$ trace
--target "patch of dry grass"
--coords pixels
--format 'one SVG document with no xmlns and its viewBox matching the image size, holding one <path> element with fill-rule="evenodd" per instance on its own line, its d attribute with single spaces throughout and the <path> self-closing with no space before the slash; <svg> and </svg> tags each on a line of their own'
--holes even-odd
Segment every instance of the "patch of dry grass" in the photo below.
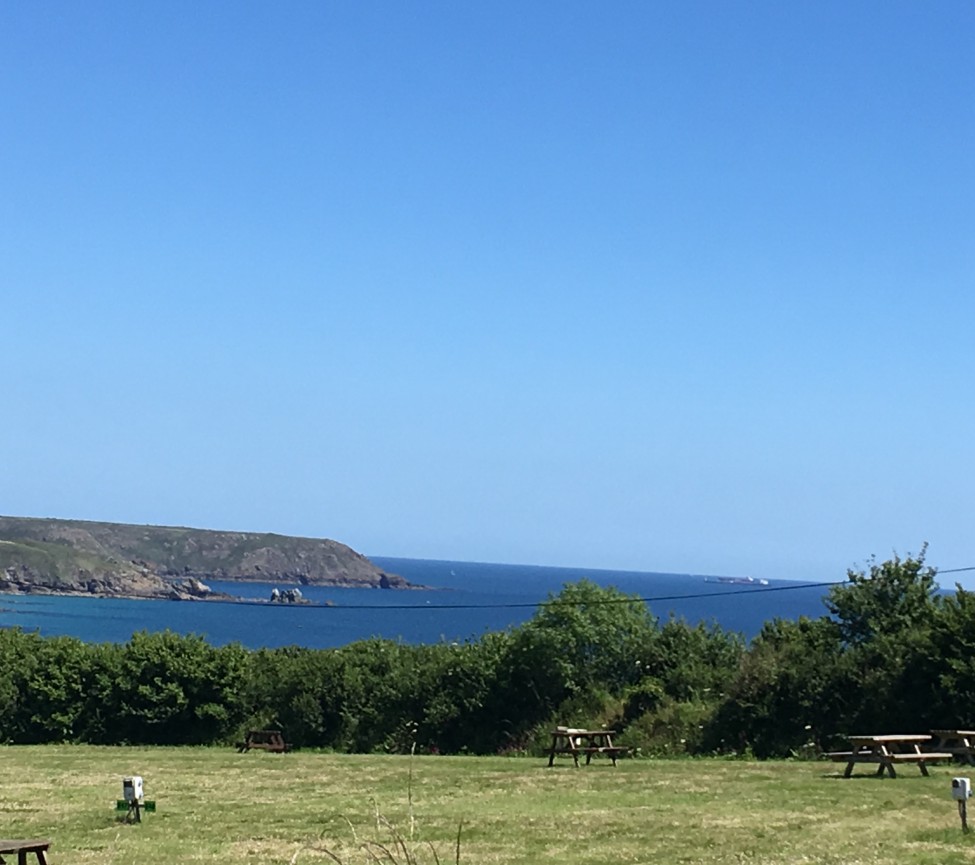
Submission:
<svg viewBox="0 0 975 865">
<path fill-rule="evenodd" d="M 962 836 L 949 779 L 963 770 L 937 766 L 926 779 L 908 766 L 893 780 L 864 775 L 841 779 L 834 764 L 789 762 L 625 760 L 614 769 L 606 760 L 576 769 L 567 761 L 548 769 L 543 759 L 507 758 L 352 756 L 304 752 L 279 755 L 211 748 L 101 748 L 82 746 L 5 747 L 0 752 L 0 835 L 52 838 L 51 865 L 208 865 L 227 862 L 280 865 L 393 862 L 397 865 L 454 863 L 460 826 L 460 862 L 469 865 L 546 865 L 606 865 L 622 863 L 873 865 L 926 865 L 975 862 L 975 835 Z M 143 775 L 147 798 L 157 801 L 157 810 L 135 825 L 119 822 L 114 807 L 124 775 Z"/>
</svg>

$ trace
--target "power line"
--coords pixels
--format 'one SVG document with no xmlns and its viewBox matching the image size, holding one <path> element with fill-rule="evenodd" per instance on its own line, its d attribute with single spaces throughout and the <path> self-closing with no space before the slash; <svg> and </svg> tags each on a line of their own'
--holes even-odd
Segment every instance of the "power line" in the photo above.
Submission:
<svg viewBox="0 0 975 865">
<path fill-rule="evenodd" d="M 581 602 L 556 598 L 531 602 L 472 604 L 474 603 L 454 604 L 395 604 L 384 605 L 362 604 L 346 604 L 313 602 L 296 605 L 270 605 L 289 609 L 298 608 L 329 608 L 345 610 L 414 610 L 533 609 L 543 607 L 576 606 Z M 652 604 L 661 602 L 733 596 L 746 594 L 751 595 L 823 588 L 847 584 L 847 580 L 818 583 L 800 583 L 781 586 L 759 587 L 750 587 L 732 590 L 689 594 L 679 594 L 641 597 L 602 598 L 583 601 L 588 605 L 606 605 L 640 603 Z M 941 570 L 936 573 L 956 573 L 975 570 L 975 566 Z M 269 605 L 265 600 L 243 600 L 230 601 L 235 603 Z"/>
<path fill-rule="evenodd" d="M 475 609 L 530 609 L 549 606 L 578 606 L 580 602 L 556 598 L 532 602 L 473 604 L 391 604 L 387 605 L 357 604 L 316 603 L 273 605 L 288 609 L 305 607 L 318 608 L 329 608 L 345 610 L 452 610 Z M 846 581 L 825 583 L 805 583 L 793 585 L 756 588 L 752 587 L 726 591 L 641 597 L 601 598 L 581 602 L 590 605 L 606 605 L 640 603 L 653 603 L 678 600 L 692 600 L 700 598 L 723 597 L 746 594 L 756 595 L 765 593 L 820 588 L 841 584 Z M 268 605 L 267 601 L 253 601 L 243 600 L 236 603 L 246 603 Z"/>
</svg>

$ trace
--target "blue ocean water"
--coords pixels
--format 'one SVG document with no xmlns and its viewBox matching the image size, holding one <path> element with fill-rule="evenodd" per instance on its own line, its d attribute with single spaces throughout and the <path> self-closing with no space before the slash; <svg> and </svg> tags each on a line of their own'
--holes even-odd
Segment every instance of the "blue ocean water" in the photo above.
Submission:
<svg viewBox="0 0 975 865">
<path fill-rule="evenodd" d="M 68 635 L 90 642 L 125 642 L 139 630 L 196 633 L 215 645 L 238 642 L 250 648 L 298 645 L 314 648 L 334 647 L 375 636 L 415 643 L 474 640 L 487 632 L 502 630 L 530 619 L 538 604 L 567 584 L 584 578 L 603 586 L 613 586 L 626 593 L 648 599 L 651 612 L 662 620 L 673 614 L 690 622 L 709 621 L 750 638 L 759 632 L 764 621 L 776 618 L 818 617 L 827 613 L 822 601 L 829 587 L 821 583 L 802 583 L 772 580 L 767 587 L 708 582 L 705 576 L 371 557 L 386 572 L 398 573 L 411 582 L 431 587 L 431 591 L 402 591 L 301 587 L 311 606 L 265 605 L 273 584 L 210 582 L 211 588 L 249 599 L 255 603 L 182 602 L 73 597 L 0 595 L 0 626 L 35 630 L 45 636 Z"/>
</svg>

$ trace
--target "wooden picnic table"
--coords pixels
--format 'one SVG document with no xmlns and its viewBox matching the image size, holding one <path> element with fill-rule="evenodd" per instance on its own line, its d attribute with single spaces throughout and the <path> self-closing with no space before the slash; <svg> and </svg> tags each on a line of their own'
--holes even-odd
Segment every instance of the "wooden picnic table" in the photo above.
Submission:
<svg viewBox="0 0 975 865">
<path fill-rule="evenodd" d="M 848 779 L 852 774 L 855 763 L 879 763 L 876 774 L 881 777 L 886 771 L 892 779 L 896 777 L 895 763 L 915 763 L 919 768 L 922 775 L 928 776 L 927 763 L 952 759 L 952 754 L 947 752 L 922 751 L 921 745 L 931 742 L 933 736 L 926 734 L 885 734 L 848 736 L 852 746 L 851 751 L 829 752 L 826 756 L 835 761 L 843 761 L 848 762 L 843 776 Z"/>
<path fill-rule="evenodd" d="M 3 855 L 17 854 L 17 865 L 27 865 L 27 858 L 29 853 L 33 853 L 40 865 L 47 865 L 46 853 L 50 845 L 50 840 L 0 840 L 0 863 L 4 863 Z"/>
<path fill-rule="evenodd" d="M 245 752 L 252 749 L 264 750 L 274 753 L 285 753 L 292 749 L 291 743 L 285 742 L 283 732 L 279 730 L 249 730 L 246 735 L 244 741 L 237 743 L 237 752 Z"/>
<path fill-rule="evenodd" d="M 970 765 L 975 765 L 975 731 L 952 729 L 940 729 L 931 731 L 934 740 L 933 745 L 934 750 L 950 753 L 956 758 Z"/>
<path fill-rule="evenodd" d="M 613 746 L 612 737 L 616 731 L 612 730 L 591 730 L 563 727 L 558 727 L 552 733 L 552 743 L 548 752 L 549 756 L 548 766 L 553 766 L 556 755 L 572 755 L 575 766 L 579 766 L 579 756 L 584 753 L 587 766 L 595 754 L 608 756 L 615 767 L 618 756 L 627 752 L 628 748 Z"/>
</svg>

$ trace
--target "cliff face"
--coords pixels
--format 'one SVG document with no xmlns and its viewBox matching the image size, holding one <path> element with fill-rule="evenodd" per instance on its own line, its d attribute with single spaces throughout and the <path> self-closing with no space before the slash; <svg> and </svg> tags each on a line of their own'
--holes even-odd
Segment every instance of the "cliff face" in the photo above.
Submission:
<svg viewBox="0 0 975 865">
<path fill-rule="evenodd" d="M 203 584 L 208 580 L 242 580 L 354 587 L 409 588 L 410 584 L 400 576 L 385 573 L 359 553 L 336 541 L 267 534 L 230 532 L 175 527 L 145 526 L 68 520 L 0 517 L 0 591 L 49 591 L 141 597 L 205 597 L 210 593 Z"/>
</svg>

